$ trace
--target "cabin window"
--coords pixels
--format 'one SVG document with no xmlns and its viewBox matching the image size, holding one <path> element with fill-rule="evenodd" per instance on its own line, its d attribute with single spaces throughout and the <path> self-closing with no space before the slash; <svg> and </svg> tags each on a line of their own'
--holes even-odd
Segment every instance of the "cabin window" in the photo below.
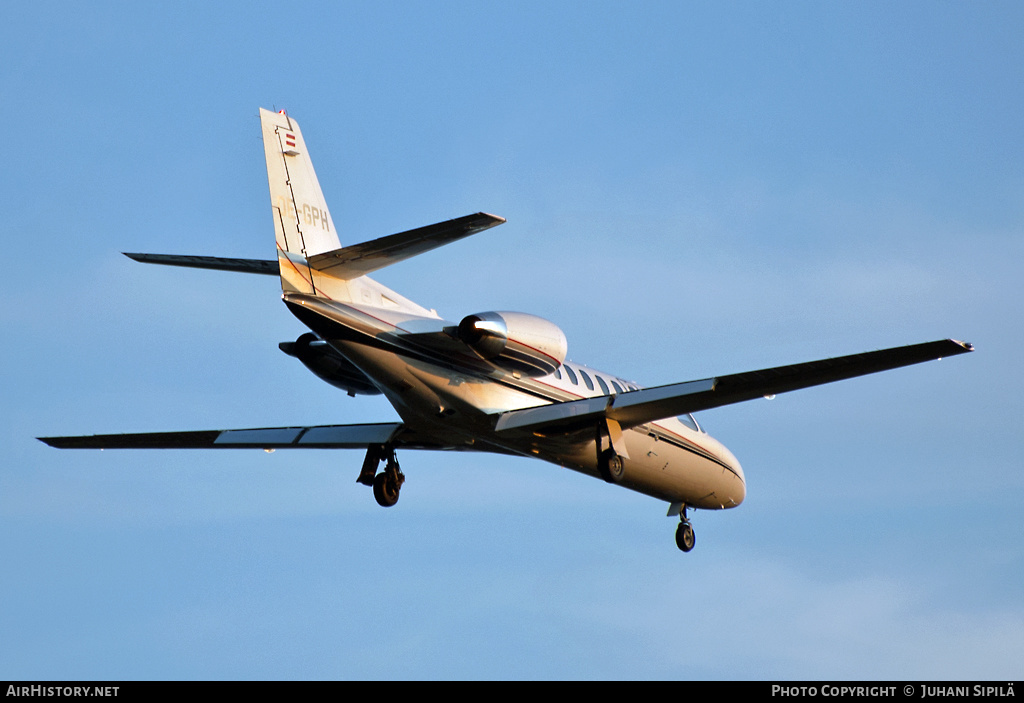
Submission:
<svg viewBox="0 0 1024 703">
<path fill-rule="evenodd" d="M 616 393 L 623 393 L 624 391 L 614 379 L 612 381 L 611 379 L 611 384 Z"/>
<path fill-rule="evenodd" d="M 563 365 L 569 378 L 571 383 L 574 385 L 579 385 L 576 375 L 571 367 L 567 365 Z"/>
<path fill-rule="evenodd" d="M 555 378 L 561 380 L 562 376 L 559 368 L 555 368 L 554 374 Z"/>
<path fill-rule="evenodd" d="M 610 392 L 607 385 L 601 376 L 594 374 L 603 395 L 608 395 Z"/>
<path fill-rule="evenodd" d="M 592 391 L 594 390 L 594 386 L 593 382 L 590 377 L 585 371 L 581 369 L 580 374 L 582 377 L 587 388 Z"/>
</svg>

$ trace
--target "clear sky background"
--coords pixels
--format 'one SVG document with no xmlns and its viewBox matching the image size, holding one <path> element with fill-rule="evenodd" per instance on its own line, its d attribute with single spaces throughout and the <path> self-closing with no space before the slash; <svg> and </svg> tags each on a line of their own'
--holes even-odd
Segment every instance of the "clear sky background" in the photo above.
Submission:
<svg viewBox="0 0 1024 703">
<path fill-rule="evenodd" d="M 258 3 L 7 3 L 0 24 L 0 89 L 8 126 L 0 189 L 8 263 L 0 286 L 2 443 L 0 466 L 0 679 L 327 678 L 1020 679 L 1024 673 L 1024 561 L 1021 364 L 1024 232 L 1024 6 L 1017 2 L 474 2 Z M 304 331 L 284 308 L 274 278 L 137 265 L 119 251 L 273 258 L 273 237 L 257 107 L 286 108 L 301 124 L 344 244 L 482 210 L 508 218 L 507 225 L 379 272 L 378 280 L 450 319 L 489 309 L 539 313 L 565 329 L 571 358 L 649 386 L 953 336 L 976 344 L 975 354 L 707 412 L 698 418 L 740 458 L 748 478 L 748 500 L 737 510 L 695 513 L 697 549 L 678 553 L 664 504 L 537 461 L 481 455 L 401 454 L 407 481 L 398 507 L 383 511 L 356 481 L 360 452 L 57 452 L 34 436 L 387 421 L 397 417 L 381 398 L 346 398 L 276 348 Z"/>
</svg>

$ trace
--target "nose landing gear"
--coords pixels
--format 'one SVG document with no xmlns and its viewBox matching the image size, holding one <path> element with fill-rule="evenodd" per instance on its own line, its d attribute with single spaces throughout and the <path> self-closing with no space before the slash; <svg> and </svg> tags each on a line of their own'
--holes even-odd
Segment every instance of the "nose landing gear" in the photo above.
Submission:
<svg viewBox="0 0 1024 703">
<path fill-rule="evenodd" d="M 394 447 L 390 445 L 370 445 L 367 450 L 360 475 L 356 481 L 365 485 L 372 486 L 375 500 L 381 507 L 391 507 L 398 502 L 401 487 L 405 480 L 395 454 Z M 384 471 L 377 473 L 378 464 L 383 460 L 387 461 Z"/>
<path fill-rule="evenodd" d="M 677 528 L 675 536 L 677 547 L 684 552 L 689 552 L 695 547 L 695 534 L 691 524 L 686 514 L 686 505 L 681 507 L 680 516 L 680 523 Z"/>
</svg>

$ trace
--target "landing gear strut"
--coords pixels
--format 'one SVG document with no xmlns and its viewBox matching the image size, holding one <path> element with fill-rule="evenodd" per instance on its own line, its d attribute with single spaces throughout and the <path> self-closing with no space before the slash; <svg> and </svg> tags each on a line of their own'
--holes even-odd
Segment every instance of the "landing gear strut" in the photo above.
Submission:
<svg viewBox="0 0 1024 703">
<path fill-rule="evenodd" d="M 362 484 L 372 486 L 375 500 L 381 507 L 390 507 L 396 504 L 399 498 L 400 489 L 405 480 L 404 475 L 401 471 L 395 454 L 394 447 L 390 445 L 370 445 L 367 450 L 362 469 L 357 481 Z M 377 474 L 378 465 L 382 460 L 386 461 L 385 469 Z"/>
<path fill-rule="evenodd" d="M 689 552 L 695 547 L 695 534 L 691 524 L 686 514 L 686 507 L 684 504 L 680 512 L 680 523 L 677 528 L 675 538 L 677 546 L 682 552 Z"/>
</svg>

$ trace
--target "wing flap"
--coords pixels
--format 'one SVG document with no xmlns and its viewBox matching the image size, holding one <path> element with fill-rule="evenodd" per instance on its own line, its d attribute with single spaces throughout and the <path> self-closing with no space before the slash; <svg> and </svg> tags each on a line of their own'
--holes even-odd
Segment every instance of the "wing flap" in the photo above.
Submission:
<svg viewBox="0 0 1024 703">
<path fill-rule="evenodd" d="M 359 277 L 403 260 L 504 223 L 504 218 L 485 213 L 478 213 L 387 236 L 308 257 L 308 265 L 313 269 L 337 278 L 347 280 Z"/>
<path fill-rule="evenodd" d="M 690 413 L 901 367 L 974 351 L 970 344 L 948 339 L 851 355 L 638 390 L 620 394 L 596 397 L 507 412 L 497 416 L 496 431 L 517 430 L 543 432 L 568 432 L 584 428 L 606 417 L 619 423 L 623 429 L 664 418 Z"/>
<path fill-rule="evenodd" d="M 593 398 L 587 398 L 502 413 L 497 419 L 496 428 L 498 432 L 519 429 L 542 429 L 546 431 L 569 431 L 590 425 L 605 415 L 613 396 L 600 396 Z"/>
</svg>

